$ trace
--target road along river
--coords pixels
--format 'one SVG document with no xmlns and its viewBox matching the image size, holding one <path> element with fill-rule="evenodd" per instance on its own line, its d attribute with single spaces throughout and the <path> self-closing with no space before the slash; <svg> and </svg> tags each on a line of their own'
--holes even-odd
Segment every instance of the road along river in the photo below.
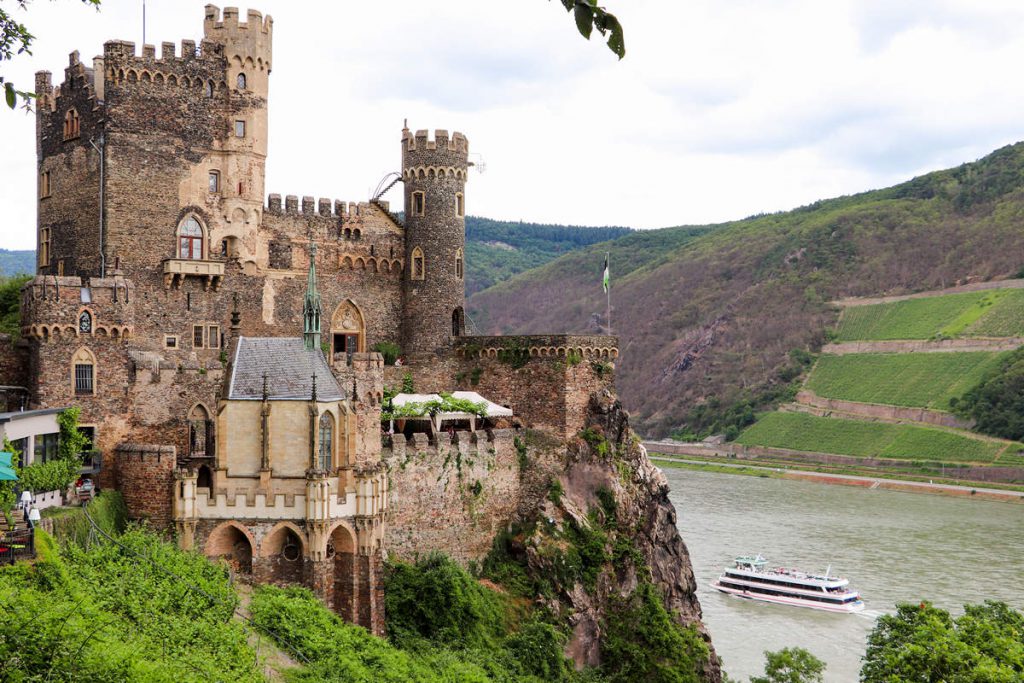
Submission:
<svg viewBox="0 0 1024 683">
<path fill-rule="evenodd" d="M 879 614 L 893 611 L 895 603 L 929 601 L 960 614 L 963 604 L 998 599 L 1024 610 L 1024 507 L 1018 504 L 829 485 L 808 482 L 664 468 L 671 488 L 670 497 L 679 514 L 678 526 L 690 553 L 705 621 L 727 673 L 741 681 L 763 670 L 763 651 L 801 645 L 827 663 L 826 682 L 857 682 L 867 635 Z M 718 593 L 709 585 L 736 555 L 760 553 L 776 565 L 823 572 L 831 564 L 833 573 L 848 577 L 867 603 L 865 613 L 844 615 L 746 600 Z"/>
</svg>

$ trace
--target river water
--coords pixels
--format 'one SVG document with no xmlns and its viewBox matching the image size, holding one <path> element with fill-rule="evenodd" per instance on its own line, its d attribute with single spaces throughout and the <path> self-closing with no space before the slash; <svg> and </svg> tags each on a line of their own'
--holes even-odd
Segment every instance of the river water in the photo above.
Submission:
<svg viewBox="0 0 1024 683">
<path fill-rule="evenodd" d="M 705 622 L 727 673 L 740 681 L 763 671 L 763 651 L 801 645 L 827 663 L 825 682 L 857 682 L 867 635 L 880 614 L 894 611 L 894 603 L 928 601 L 960 614 L 963 604 L 998 599 L 1024 610 L 1024 505 L 796 481 L 665 468 L 682 535 L 690 552 Z M 747 600 L 717 592 L 709 586 L 736 555 L 762 553 L 771 564 L 823 572 L 830 563 L 833 573 L 849 578 L 866 603 L 865 613 L 845 615 Z"/>
</svg>

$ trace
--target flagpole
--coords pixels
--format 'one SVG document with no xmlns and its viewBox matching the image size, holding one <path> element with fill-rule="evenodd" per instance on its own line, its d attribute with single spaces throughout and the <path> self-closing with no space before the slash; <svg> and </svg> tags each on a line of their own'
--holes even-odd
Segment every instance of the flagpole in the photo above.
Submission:
<svg viewBox="0 0 1024 683">
<path fill-rule="evenodd" d="M 612 327 L 610 313 L 610 277 L 609 282 L 606 288 L 606 318 L 608 331 L 608 335 L 612 335 Z M 610 252 L 606 252 L 606 268 L 610 273 Z"/>
</svg>

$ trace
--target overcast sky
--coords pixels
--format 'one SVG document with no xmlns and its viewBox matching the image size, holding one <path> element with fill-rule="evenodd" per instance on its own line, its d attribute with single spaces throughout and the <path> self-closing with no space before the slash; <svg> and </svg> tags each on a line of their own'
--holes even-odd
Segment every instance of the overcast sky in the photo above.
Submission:
<svg viewBox="0 0 1024 683">
<path fill-rule="evenodd" d="M 365 201 L 383 174 L 399 169 L 402 119 L 411 127 L 464 131 L 487 170 L 471 176 L 466 200 L 469 213 L 500 219 L 645 228 L 724 221 L 878 187 L 976 158 L 1024 136 L 1024 89 L 1017 74 L 1024 63 L 1024 3 L 1015 0 L 603 0 L 625 25 L 627 56 L 621 63 L 601 42 L 584 42 L 557 0 L 442 0 L 336 1 L 261 0 L 253 7 L 275 17 L 267 192 Z M 2 72 L 20 86 L 31 87 L 35 70 L 51 70 L 59 83 L 70 52 L 77 48 L 88 65 L 107 39 L 142 40 L 142 0 L 104 0 L 98 13 L 73 0 L 35 1 L 20 15 L 37 37 L 33 54 L 2 65 Z M 36 218 L 34 117 L 0 110 L 0 248 L 34 248 Z M 147 0 L 147 42 L 202 38 L 203 3 L 190 0 Z M 398 206 L 402 196 L 397 188 L 387 197 Z"/>
</svg>

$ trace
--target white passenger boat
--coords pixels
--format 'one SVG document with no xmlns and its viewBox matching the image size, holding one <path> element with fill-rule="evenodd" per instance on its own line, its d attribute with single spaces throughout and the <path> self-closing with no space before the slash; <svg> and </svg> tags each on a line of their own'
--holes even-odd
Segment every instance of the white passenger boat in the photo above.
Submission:
<svg viewBox="0 0 1024 683">
<path fill-rule="evenodd" d="M 864 607 L 858 592 L 848 588 L 848 579 L 829 576 L 830 568 L 823 577 L 792 569 L 780 568 L 769 569 L 765 557 L 758 556 L 737 557 L 732 568 L 727 568 L 713 585 L 719 591 L 741 597 L 782 604 L 813 608 L 826 611 L 849 613 L 862 611 Z"/>
</svg>

